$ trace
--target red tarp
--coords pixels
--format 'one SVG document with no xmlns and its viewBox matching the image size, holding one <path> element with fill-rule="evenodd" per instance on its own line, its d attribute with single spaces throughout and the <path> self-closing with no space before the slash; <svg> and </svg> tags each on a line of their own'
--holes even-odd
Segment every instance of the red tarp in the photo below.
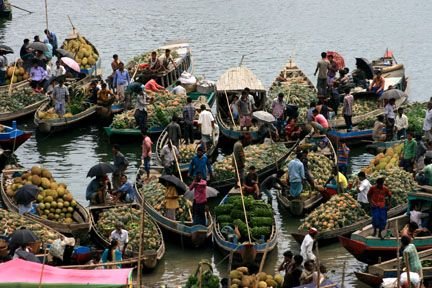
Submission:
<svg viewBox="0 0 432 288">
<path fill-rule="evenodd" d="M 42 284 L 49 284 L 61 283 L 66 284 L 83 284 L 91 286 L 96 285 L 110 284 L 110 287 L 116 287 L 112 285 L 127 285 L 133 269 L 113 269 L 89 270 L 67 269 L 63 269 L 47 265 L 45 265 L 43 273 Z M 42 264 L 27 261 L 19 259 L 16 259 L 0 264 L 0 282 L 3 286 L 6 283 L 39 283 L 42 269 Z"/>
</svg>

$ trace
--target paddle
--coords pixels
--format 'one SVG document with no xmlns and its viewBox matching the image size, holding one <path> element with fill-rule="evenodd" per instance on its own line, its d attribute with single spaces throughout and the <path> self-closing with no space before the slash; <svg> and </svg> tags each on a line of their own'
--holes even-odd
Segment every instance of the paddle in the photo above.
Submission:
<svg viewBox="0 0 432 288">
<path fill-rule="evenodd" d="M 138 261 L 137 287 L 139 288 L 140 286 L 142 274 L 141 263 L 141 258 L 143 250 L 143 235 L 144 225 L 145 215 L 144 204 L 145 206 L 144 194 L 142 194 L 141 212 L 140 219 L 139 246 L 138 257 Z"/>
<path fill-rule="evenodd" d="M 172 148 L 171 148 L 176 164 L 176 166 L 178 170 L 180 180 L 183 182 L 183 177 L 182 179 L 181 171 L 179 165 L 179 164 L 176 153 L 175 152 L 174 146 L 173 145 L 171 139 L 169 139 L 170 143 Z"/>
<path fill-rule="evenodd" d="M 228 96 L 226 90 L 224 90 L 225 95 L 228 107 L 228 108 L 232 122 L 234 126 L 234 128 L 237 128 L 234 120 L 233 115 L 231 110 Z"/>
<path fill-rule="evenodd" d="M 31 14 L 31 13 L 35 13 L 31 11 L 25 9 L 12 4 L 9 5 L 20 10 L 27 12 Z"/>
<path fill-rule="evenodd" d="M 400 287 L 400 270 L 401 266 L 400 259 L 400 249 L 399 251 L 400 244 L 399 229 L 398 220 L 396 219 L 396 231 L 397 249 L 397 283 L 397 287 Z"/>
</svg>

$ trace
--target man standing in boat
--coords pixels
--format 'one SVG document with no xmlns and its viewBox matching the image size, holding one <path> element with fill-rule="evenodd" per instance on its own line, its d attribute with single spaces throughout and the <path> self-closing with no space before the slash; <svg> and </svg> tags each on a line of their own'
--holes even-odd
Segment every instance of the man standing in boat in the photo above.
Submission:
<svg viewBox="0 0 432 288">
<path fill-rule="evenodd" d="M 316 69 L 314 73 L 314 77 L 318 72 L 317 86 L 318 94 L 321 95 L 327 95 L 327 77 L 328 71 L 330 64 L 326 59 L 327 57 L 327 53 L 322 51 L 321 56 L 321 60 L 318 61 Z"/>
<path fill-rule="evenodd" d="M 304 166 L 301 160 L 303 156 L 303 151 L 302 153 L 301 151 L 296 154 L 296 158 L 295 158 L 288 163 L 288 177 L 287 182 L 289 182 L 290 186 L 289 191 L 292 197 L 298 197 L 301 193 L 303 190 L 303 184 L 302 184 L 306 179 L 305 175 Z"/>
<path fill-rule="evenodd" d="M 240 131 L 244 131 L 242 129 L 246 127 L 247 132 L 250 128 L 252 123 L 251 122 L 252 106 L 249 100 L 248 99 L 248 95 L 246 91 L 242 91 L 242 94 L 240 99 L 238 100 L 237 105 L 239 111 L 240 119 Z"/>
<path fill-rule="evenodd" d="M 125 92 L 126 88 L 130 83 L 130 77 L 128 71 L 124 69 L 124 63 L 121 62 L 119 65 L 119 69 L 115 72 L 113 83 L 116 88 L 116 92 L 118 96 L 118 100 L 121 101 L 127 100 L 125 98 Z"/>
<path fill-rule="evenodd" d="M 185 123 L 184 124 L 184 134 L 185 144 L 188 145 L 189 143 L 192 144 L 194 143 L 193 128 L 193 122 L 195 117 L 196 111 L 196 110 L 192 103 L 192 99 L 191 97 L 187 97 L 187 103 L 183 108 L 183 119 Z"/>
<path fill-rule="evenodd" d="M 165 55 L 161 57 L 160 62 L 161 60 L 162 66 L 163 68 L 168 71 L 170 70 L 170 64 L 171 62 L 175 69 L 177 66 L 172 56 L 171 55 L 171 51 L 170 49 L 166 49 L 165 51 Z"/>
<path fill-rule="evenodd" d="M 308 231 L 308 233 L 303 240 L 301 246 L 300 250 L 300 254 L 303 258 L 303 262 L 310 261 L 315 261 L 316 257 L 313 252 L 314 241 L 317 234 L 318 234 L 318 230 L 317 229 L 312 227 Z"/>
<path fill-rule="evenodd" d="M 114 144 L 112 150 L 114 158 L 114 166 L 116 170 L 113 172 L 112 179 L 113 189 L 117 190 L 120 186 L 121 174 L 122 176 L 125 172 L 127 168 L 129 163 L 127 159 L 125 157 L 120 151 L 120 147 L 118 144 Z"/>
<path fill-rule="evenodd" d="M 368 200 L 371 206 L 372 225 L 374 230 L 372 236 L 375 237 L 377 236 L 377 228 L 378 230 L 378 237 L 384 239 L 382 232 L 385 228 L 387 221 L 387 210 L 390 205 L 391 193 L 388 188 L 384 186 L 384 180 L 386 180 L 382 177 L 378 178 L 375 185 L 371 187 L 368 193 Z"/>
<path fill-rule="evenodd" d="M 194 225 L 201 225 L 206 226 L 206 220 L 205 213 L 207 201 L 206 188 L 207 190 L 207 181 L 201 177 L 201 173 L 197 172 L 195 177 L 193 181 L 189 187 L 190 190 L 194 190 L 194 198 L 192 210 L 193 220 Z"/>
<path fill-rule="evenodd" d="M 56 55 L 56 50 L 58 47 L 58 42 L 57 37 L 55 33 L 50 31 L 47 29 L 45 29 L 44 32 L 47 37 L 48 42 L 52 45 L 53 51 L 53 55 Z"/>
<path fill-rule="evenodd" d="M 283 98 L 284 98 L 284 94 L 283 93 L 279 93 L 277 98 L 274 99 L 272 105 L 272 113 L 273 115 L 276 119 L 276 127 L 279 134 L 281 135 L 283 130 L 284 124 L 284 118 L 286 106 L 286 104 Z"/>
<path fill-rule="evenodd" d="M 201 139 L 204 149 L 205 152 L 207 152 L 209 144 L 210 143 L 214 127 L 215 127 L 215 121 L 213 116 L 211 112 L 206 110 L 206 107 L 203 103 L 200 107 L 201 113 L 200 111 L 198 122 L 199 126 L 201 130 Z"/>
<path fill-rule="evenodd" d="M 243 184 L 244 178 L 244 172 L 246 157 L 245 159 L 244 146 L 248 145 L 249 139 L 249 135 L 245 135 L 241 134 L 238 141 L 236 141 L 233 147 L 233 167 L 235 167 L 238 176 L 240 181 L 239 185 Z"/>
</svg>

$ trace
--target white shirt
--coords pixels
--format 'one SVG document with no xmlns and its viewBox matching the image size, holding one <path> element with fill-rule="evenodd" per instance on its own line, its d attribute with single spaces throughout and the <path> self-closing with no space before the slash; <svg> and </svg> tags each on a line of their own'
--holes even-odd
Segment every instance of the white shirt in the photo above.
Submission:
<svg viewBox="0 0 432 288">
<path fill-rule="evenodd" d="M 65 70 L 64 66 L 60 65 L 58 69 L 56 64 L 55 67 L 54 65 L 51 71 L 52 73 L 51 75 L 55 77 L 56 77 L 66 74 L 66 70 Z"/>
<path fill-rule="evenodd" d="M 119 247 L 120 251 L 123 251 L 124 245 L 128 243 L 128 231 L 121 229 L 120 234 L 117 230 L 112 231 L 110 238 L 112 240 L 117 240 L 119 244 Z"/>
<path fill-rule="evenodd" d="M 402 129 L 408 129 L 408 118 L 404 113 L 400 118 L 399 114 L 398 114 L 395 119 L 395 127 L 396 127 L 398 131 Z"/>
<path fill-rule="evenodd" d="M 179 152 L 176 146 L 172 145 L 172 149 L 166 144 L 162 149 L 160 153 L 161 161 L 162 159 L 162 164 L 164 167 L 168 167 L 172 165 L 175 161 L 175 160 L 173 152 L 173 149 L 176 154 L 177 159 L 179 156 Z"/>
<path fill-rule="evenodd" d="M 198 124 L 202 125 L 201 126 L 201 133 L 204 135 L 211 135 L 213 130 L 212 123 L 213 121 L 214 123 L 214 118 L 211 112 L 210 112 L 206 110 L 205 111 L 201 111 L 201 112 L 199 115 Z"/>
<path fill-rule="evenodd" d="M 410 214 L 410 222 L 414 222 L 417 223 L 420 228 L 422 227 L 421 222 L 421 217 L 423 213 L 419 211 L 413 210 L 409 212 Z"/>
<path fill-rule="evenodd" d="M 393 105 L 389 104 L 387 104 L 384 108 L 384 114 L 385 114 L 387 118 L 395 119 L 395 116 L 394 109 Z"/>
<path fill-rule="evenodd" d="M 300 255 L 303 257 L 303 261 L 305 262 L 309 260 L 315 260 L 316 258 L 316 257 L 313 253 L 313 247 L 314 241 L 312 237 L 308 234 L 307 234 L 304 239 L 301 245 L 300 251 Z"/>
<path fill-rule="evenodd" d="M 361 203 L 369 203 L 368 200 L 367 195 L 371 186 L 371 185 L 369 181 L 370 180 L 364 179 L 360 184 L 358 188 L 360 192 L 358 193 L 357 197 L 357 201 Z"/>
<path fill-rule="evenodd" d="M 186 95 L 187 93 L 186 94 L 186 89 L 180 85 L 177 85 L 172 91 L 173 94 L 178 95 Z"/>
<path fill-rule="evenodd" d="M 423 125 L 423 131 L 428 131 L 432 129 L 432 109 L 427 111 L 426 112 L 425 117 Z"/>
<path fill-rule="evenodd" d="M 248 99 L 252 106 L 252 108 L 255 104 L 255 101 L 253 95 L 249 94 L 248 95 Z"/>
</svg>

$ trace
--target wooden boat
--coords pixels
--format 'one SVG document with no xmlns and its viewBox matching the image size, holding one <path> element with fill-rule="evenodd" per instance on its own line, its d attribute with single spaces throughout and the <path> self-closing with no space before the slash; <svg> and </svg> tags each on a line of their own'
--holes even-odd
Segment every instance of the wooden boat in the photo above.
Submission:
<svg viewBox="0 0 432 288">
<path fill-rule="evenodd" d="M 231 102 L 234 95 L 240 96 L 242 91 L 247 87 L 250 89 L 250 93 L 254 96 L 258 110 L 263 110 L 266 100 L 266 92 L 262 83 L 251 70 L 243 66 L 238 67 L 230 68 L 222 74 L 216 84 L 216 92 L 217 110 L 216 121 L 219 126 L 220 132 L 228 139 L 233 140 L 237 140 L 241 134 L 248 133 L 251 135 L 252 141 L 256 141 L 259 137 L 255 127 L 251 127 L 252 131 L 240 131 L 239 125 L 233 125 L 229 111 L 229 105 L 227 101 Z"/>
<path fill-rule="evenodd" d="M 278 202 L 294 216 L 301 216 L 317 207 L 322 201 L 322 195 L 318 191 L 314 191 L 317 193 L 312 194 L 310 198 L 306 199 L 297 199 L 289 200 L 279 189 L 276 194 Z M 300 146 L 306 145 L 311 142 L 315 142 L 318 140 L 322 140 L 322 138 L 315 139 L 311 138 L 305 138 L 299 143 L 299 147 Z M 330 143 L 330 147 L 332 155 L 330 158 L 332 159 L 333 163 L 337 163 L 337 154 L 333 147 Z M 295 151 L 291 151 L 291 153 L 295 153 Z"/>
<path fill-rule="evenodd" d="M 28 79 L 24 79 L 24 80 L 14 83 L 10 86 L 10 84 L 0 85 L 0 92 L 5 92 L 9 91 L 10 87 L 11 87 L 12 91 L 13 90 L 19 88 L 30 87 Z"/>
<path fill-rule="evenodd" d="M 3 19 L 12 19 L 12 10 L 10 2 L 8 0 L 4 0 L 2 5 L 0 7 L 0 18 Z"/>
<path fill-rule="evenodd" d="M 79 53 L 74 54 L 74 52 L 67 49 L 66 49 L 65 45 L 66 45 L 68 41 L 75 39 L 79 37 L 83 39 L 86 43 L 92 47 L 93 51 L 98 57 L 95 64 L 91 66 L 89 64 L 87 68 L 81 68 L 81 73 L 83 73 L 87 75 L 95 75 L 93 76 L 101 75 L 101 59 L 100 54 L 96 47 L 85 37 L 82 35 L 73 27 L 72 33 L 67 36 L 62 45 L 60 48 L 64 49 L 70 52 L 75 55 Z"/>
<path fill-rule="evenodd" d="M 388 260 L 396 257 L 396 252 L 399 247 L 396 237 L 393 236 L 382 240 L 376 237 L 371 237 L 373 230 L 372 225 L 367 225 L 356 231 L 351 236 L 351 238 L 340 236 L 339 240 L 343 247 L 355 257 L 359 261 L 369 264 L 374 264 L 382 260 Z M 387 221 L 387 233 L 391 233 L 391 235 L 396 235 L 396 229 L 401 230 L 409 221 L 409 215 L 404 215 L 392 218 Z M 409 208 L 412 202 L 422 201 L 423 205 L 432 203 L 432 195 L 424 192 L 415 192 L 411 193 L 408 193 Z M 416 247 L 418 251 L 421 251 L 432 248 L 432 236 L 427 236 L 423 237 L 415 237 L 412 242 Z M 396 221 L 398 225 L 396 228 Z"/>
<path fill-rule="evenodd" d="M 329 244 L 337 241 L 338 237 L 343 236 L 349 235 L 355 231 L 359 230 L 368 225 L 373 221 L 370 219 L 365 219 L 354 223 L 348 226 L 341 228 L 327 231 L 323 231 L 318 234 L 316 239 L 318 240 L 321 245 Z M 407 208 L 407 204 L 403 204 L 390 209 L 388 212 L 388 217 L 394 217 L 401 214 L 405 212 Z M 302 231 L 291 233 L 291 234 L 297 243 L 301 244 L 306 233 Z"/>
<path fill-rule="evenodd" d="M 363 282 L 369 285 L 374 287 L 378 287 L 382 282 L 382 278 L 397 278 L 397 272 L 398 262 L 397 258 L 373 265 L 368 266 L 367 273 L 361 272 L 355 272 L 358 279 Z M 418 254 L 420 261 L 422 262 L 426 260 L 431 261 L 432 259 L 432 249 L 428 249 L 420 252 Z M 424 278 L 432 278 L 432 267 L 424 267 L 422 268 Z"/>
<path fill-rule="evenodd" d="M 74 222 L 70 224 L 58 222 L 43 218 L 38 215 L 31 214 L 27 213 L 23 215 L 30 219 L 48 226 L 61 233 L 69 235 L 73 234 L 73 235 L 81 233 L 88 233 L 90 229 L 90 217 L 88 212 L 81 204 L 77 203 L 74 213 L 72 215 Z M 0 192 L 3 204 L 7 209 L 11 211 L 18 212 L 18 207 L 13 198 L 8 196 L 5 190 L 6 178 L 11 177 L 13 173 L 17 172 L 18 169 L 9 170 L 3 170 L 0 181 L 1 189 L 0 187 Z M 28 170 L 23 169 L 18 171 L 23 172 Z"/>
<path fill-rule="evenodd" d="M 191 49 L 189 43 L 183 42 L 172 42 L 160 47 L 157 49 L 158 55 L 164 55 L 166 49 L 170 49 L 177 67 L 177 68 L 172 67 L 167 70 L 157 72 L 153 72 L 146 69 L 139 69 L 139 64 L 148 64 L 146 63 L 140 63 L 134 60 L 127 63 L 126 67 L 129 71 L 130 75 L 134 75 L 136 70 L 136 74 L 133 80 L 146 84 L 149 80 L 154 79 L 158 84 L 163 86 L 167 88 L 173 85 L 181 75 L 185 71 L 191 71 L 193 65 L 191 53 Z M 152 53 L 148 52 L 143 55 Z"/>
<path fill-rule="evenodd" d="M 348 132 L 345 130 L 336 130 L 332 129 L 326 133 L 327 137 L 331 140 L 334 145 L 336 145 L 342 141 L 343 141 L 350 147 L 357 145 L 363 145 L 366 143 L 363 141 L 372 141 L 372 137 L 373 131 L 372 129 L 356 130 L 355 130 Z"/>
<path fill-rule="evenodd" d="M 272 163 L 256 171 L 258 177 L 260 183 L 267 177 L 276 172 L 283 164 L 286 160 L 290 154 L 298 145 L 300 141 L 298 141 L 293 143 L 291 147 L 289 147 L 289 151 L 284 155 L 277 159 Z M 235 185 L 237 181 L 235 177 L 230 177 L 232 178 L 228 178 L 220 180 L 213 180 L 208 184 L 217 190 L 222 193 L 226 193 Z"/>
<path fill-rule="evenodd" d="M 48 97 L 44 98 L 46 99 L 41 100 L 29 105 L 18 111 L 14 112 L 12 112 L 0 113 L 0 122 L 5 122 L 15 120 L 32 114 L 42 105 L 48 102 Z"/>
<path fill-rule="evenodd" d="M 115 205 L 93 206 L 89 207 L 90 216 L 92 227 L 92 232 L 94 236 L 95 241 L 102 247 L 108 247 L 110 243 L 109 239 L 104 236 L 102 232 L 97 229 L 97 224 L 99 217 L 99 213 L 103 211 L 108 210 L 115 207 L 119 205 L 129 206 L 133 209 L 140 209 L 140 206 L 136 204 L 113 204 Z M 145 269 L 154 269 L 165 254 L 165 246 L 162 234 L 162 232 L 159 227 L 147 213 L 145 221 L 151 221 L 157 228 L 161 241 L 159 248 L 156 250 L 147 250 L 143 251 L 142 255 L 140 260 L 143 265 Z M 138 262 L 138 251 L 132 251 L 131 249 L 127 249 L 125 255 L 131 254 L 132 256 L 123 260 L 128 262 L 127 267 L 135 267 Z M 140 237 L 137 234 L 136 237 Z"/>
<path fill-rule="evenodd" d="M 110 125 L 109 127 L 104 127 L 104 130 L 109 138 L 115 138 L 121 140 L 126 140 L 132 138 L 137 138 L 141 139 L 142 135 L 140 130 L 136 128 L 119 129 L 115 128 Z M 205 98 L 207 105 L 211 107 L 215 100 L 215 95 L 214 91 L 207 94 L 194 91 L 187 94 L 188 96 L 192 98 L 193 102 L 204 103 L 202 98 Z M 162 133 L 166 127 L 164 126 L 153 126 L 148 128 L 147 132 L 151 135 L 156 135 Z"/>
<path fill-rule="evenodd" d="M 0 146 L 2 149 L 14 151 L 21 145 L 31 137 L 32 133 L 33 132 L 25 131 L 16 128 L 16 122 L 14 121 L 12 125 L 12 127 L 3 125 L 0 125 L 3 129 L 3 130 L 0 134 Z"/>
<path fill-rule="evenodd" d="M 273 223 L 271 233 L 267 241 L 261 241 L 253 239 L 252 243 L 248 241 L 241 243 L 235 243 L 227 239 L 223 234 L 221 230 L 222 228 L 219 223 L 215 220 L 215 224 L 213 227 L 213 241 L 221 251 L 225 254 L 233 253 L 233 261 L 241 265 L 252 265 L 255 263 L 259 263 L 265 252 L 270 253 L 277 245 L 277 236 L 278 234 L 276 225 L 273 218 Z M 227 202 L 228 198 L 236 195 L 240 195 L 240 191 L 233 189 L 221 200 L 219 206 Z"/>
<path fill-rule="evenodd" d="M 213 219 L 209 213 L 206 213 L 207 222 L 207 226 L 200 225 L 196 225 L 191 221 L 177 221 L 167 218 L 158 211 L 144 198 L 144 209 L 149 215 L 159 226 L 162 229 L 164 237 L 182 245 L 196 247 L 204 246 L 212 236 Z M 137 177 L 135 183 L 136 191 L 141 191 L 139 190 L 144 184 L 144 178 L 145 176 L 138 171 Z M 138 192 L 138 202 L 142 204 L 142 193 Z"/>
</svg>

